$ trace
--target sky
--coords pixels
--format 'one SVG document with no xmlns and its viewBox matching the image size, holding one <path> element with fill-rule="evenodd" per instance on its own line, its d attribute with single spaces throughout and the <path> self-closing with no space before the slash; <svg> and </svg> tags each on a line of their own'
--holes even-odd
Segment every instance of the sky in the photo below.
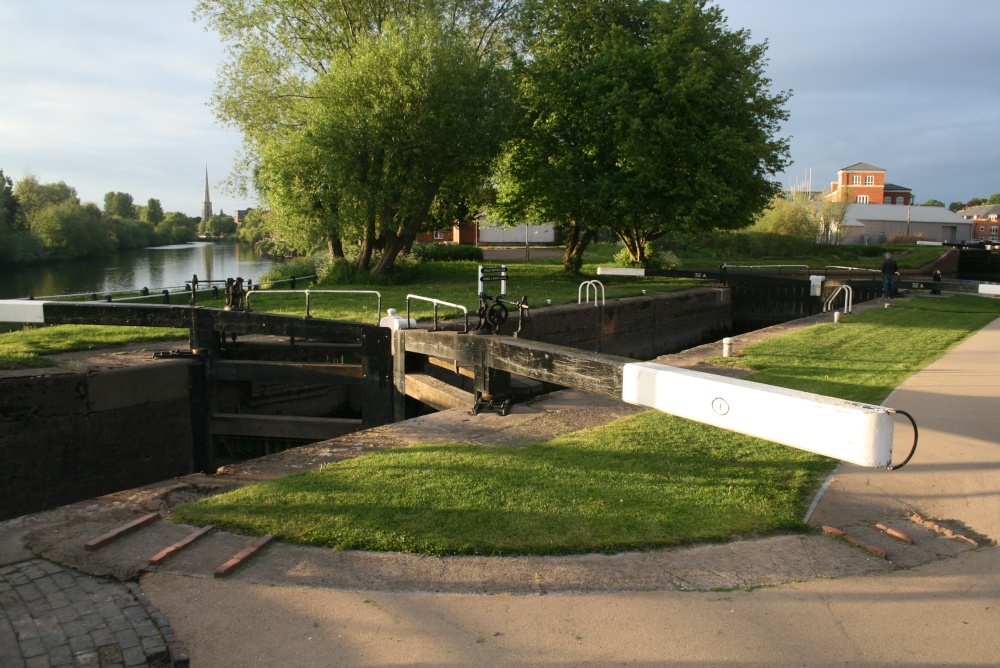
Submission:
<svg viewBox="0 0 1000 668">
<path fill-rule="evenodd" d="M 0 168 L 15 181 L 31 173 L 44 183 L 63 181 L 76 189 L 81 199 L 102 205 L 105 192 L 129 192 L 139 205 L 158 198 L 165 210 L 200 216 L 206 168 L 215 213 L 256 205 L 252 198 L 226 191 L 223 182 L 233 168 L 240 145 L 239 133 L 218 123 L 208 103 L 224 53 L 217 36 L 192 19 L 193 2 L 182 0 L 0 0 Z M 768 42 L 766 71 L 774 91 L 791 91 L 790 118 L 779 134 L 790 139 L 792 164 L 778 177 L 784 185 L 827 189 L 838 170 L 861 161 L 886 169 L 886 181 L 912 189 L 917 202 L 935 199 L 947 203 L 1000 193 L 1000 49 L 988 35 L 1000 22 L 1000 0 L 716 0 L 732 30 L 747 28 L 753 43 Z"/>
</svg>

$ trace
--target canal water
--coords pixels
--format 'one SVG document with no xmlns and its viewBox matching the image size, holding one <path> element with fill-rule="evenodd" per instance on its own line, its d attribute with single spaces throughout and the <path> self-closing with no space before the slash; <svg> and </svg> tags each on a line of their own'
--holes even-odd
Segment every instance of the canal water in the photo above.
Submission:
<svg viewBox="0 0 1000 668">
<path fill-rule="evenodd" d="M 136 291 L 146 287 L 152 292 L 181 289 L 197 274 L 202 287 L 207 287 L 206 281 L 240 277 L 257 282 L 277 260 L 255 254 L 249 246 L 233 242 L 219 241 L 170 245 L 123 252 L 110 256 L 26 267 L 4 268 L 0 272 L 0 299 L 95 293 L 102 295 L 115 292 Z"/>
</svg>

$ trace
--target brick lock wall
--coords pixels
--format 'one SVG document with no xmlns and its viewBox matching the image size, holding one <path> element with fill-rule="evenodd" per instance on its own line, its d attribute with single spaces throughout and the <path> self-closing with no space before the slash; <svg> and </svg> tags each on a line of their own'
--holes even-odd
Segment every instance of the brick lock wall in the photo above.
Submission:
<svg viewBox="0 0 1000 668">
<path fill-rule="evenodd" d="M 661 294 L 608 301 L 601 309 L 595 306 L 593 300 L 588 304 L 561 306 L 531 312 L 521 328 L 521 338 L 638 359 L 650 359 L 659 355 L 673 353 L 701 343 L 720 332 L 727 333 L 732 327 L 732 310 L 728 290 L 719 288 L 704 288 L 680 293 Z M 515 315 L 501 333 L 508 334 L 510 327 L 517 328 Z"/>
<path fill-rule="evenodd" d="M 0 519 L 6 519 L 189 473 L 192 469 L 190 404 L 187 392 L 187 364 L 181 361 L 92 374 L 76 373 L 43 377 L 0 379 Z"/>
</svg>

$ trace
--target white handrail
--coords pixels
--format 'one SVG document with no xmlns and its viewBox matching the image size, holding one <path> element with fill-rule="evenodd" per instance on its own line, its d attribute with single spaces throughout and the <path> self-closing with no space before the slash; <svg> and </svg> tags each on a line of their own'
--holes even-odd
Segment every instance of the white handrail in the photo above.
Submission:
<svg viewBox="0 0 1000 668">
<path fill-rule="evenodd" d="M 432 298 L 425 297 L 409 293 L 406 297 L 407 305 L 407 314 L 406 318 L 407 328 L 409 328 L 410 316 L 410 300 L 413 299 L 433 303 L 433 330 L 437 330 L 437 319 L 438 315 L 437 308 L 440 305 L 458 309 L 463 312 L 465 320 L 465 327 L 464 331 L 468 333 L 468 310 L 466 306 Z"/>
<path fill-rule="evenodd" d="M 827 299 L 824 304 L 823 313 L 827 312 L 835 299 L 841 292 L 845 292 L 845 313 L 851 313 L 853 306 L 853 288 L 849 285 L 844 284 L 838 287 Z"/>
<path fill-rule="evenodd" d="M 578 288 L 578 304 L 583 303 L 583 290 L 586 285 L 586 303 L 589 303 L 590 288 L 593 287 L 595 296 L 595 307 L 598 306 L 597 299 L 597 288 L 600 287 L 601 293 L 601 305 L 605 305 L 605 289 L 603 283 L 595 279 L 582 282 Z"/>
</svg>

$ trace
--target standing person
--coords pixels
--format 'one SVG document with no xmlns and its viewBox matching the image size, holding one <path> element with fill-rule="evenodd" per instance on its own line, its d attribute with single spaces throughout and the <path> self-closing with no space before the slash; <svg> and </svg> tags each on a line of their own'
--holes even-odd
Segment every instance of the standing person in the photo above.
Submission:
<svg viewBox="0 0 1000 668">
<path fill-rule="evenodd" d="M 885 257 L 881 269 L 883 280 L 883 296 L 887 299 L 891 299 L 895 297 L 895 276 L 898 271 L 898 265 L 891 252 L 886 252 Z"/>
</svg>

